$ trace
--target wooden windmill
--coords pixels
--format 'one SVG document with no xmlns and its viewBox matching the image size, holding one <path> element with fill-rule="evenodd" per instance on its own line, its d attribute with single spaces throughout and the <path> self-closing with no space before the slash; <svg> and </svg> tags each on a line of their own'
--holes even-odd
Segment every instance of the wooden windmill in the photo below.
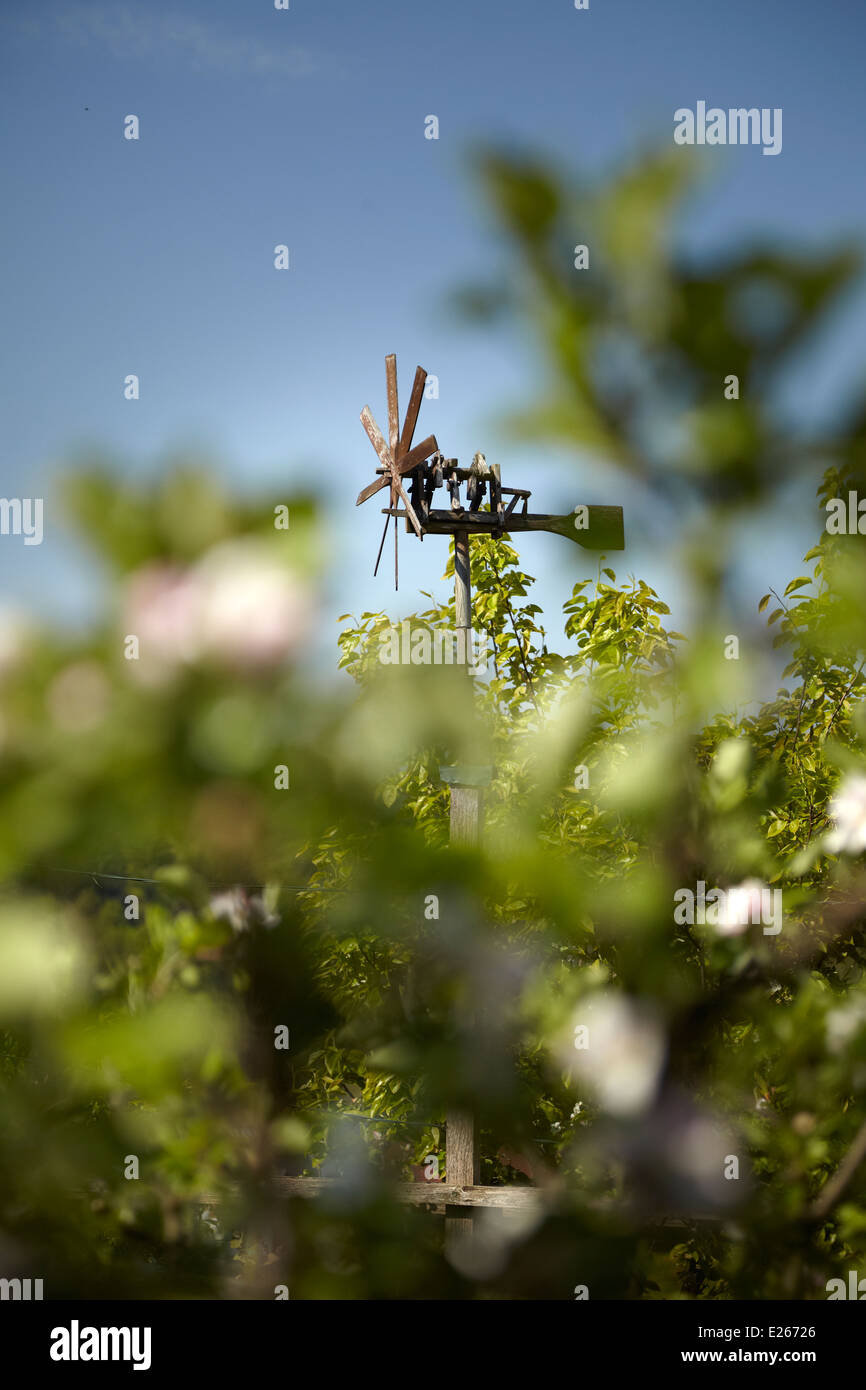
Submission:
<svg viewBox="0 0 866 1390">
<path fill-rule="evenodd" d="M 401 429 L 399 417 L 396 355 L 386 357 L 388 443 L 379 428 L 368 405 L 361 411 L 361 421 L 379 459 L 376 479 L 358 493 L 357 506 L 389 486 L 390 506 L 382 509 L 386 520 L 373 574 L 378 570 L 390 520 L 394 519 L 395 553 L 395 588 L 399 581 L 397 546 L 400 519 L 405 521 L 406 529 L 423 541 L 424 535 L 454 535 L 457 565 L 462 551 L 467 555 L 470 535 L 485 534 L 497 539 L 505 533 L 544 531 L 561 535 L 590 550 L 623 550 L 624 542 L 622 507 L 579 505 L 570 513 L 556 515 L 528 512 L 530 490 L 503 486 L 498 465 L 488 465 L 483 454 L 476 453 L 469 468 L 460 468 L 457 458 L 444 458 L 433 434 L 413 447 L 413 439 L 427 377 L 425 369 L 417 367 L 407 414 Z M 448 508 L 434 507 L 434 494 L 444 486 L 451 497 Z M 403 482 L 410 482 L 412 495 L 407 495 Z M 465 485 L 465 502 L 460 495 L 461 483 Z"/>
</svg>

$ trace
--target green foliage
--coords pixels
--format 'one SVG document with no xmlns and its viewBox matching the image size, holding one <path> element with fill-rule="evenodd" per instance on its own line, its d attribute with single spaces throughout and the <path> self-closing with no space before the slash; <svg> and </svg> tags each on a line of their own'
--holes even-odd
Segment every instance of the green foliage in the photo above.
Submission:
<svg viewBox="0 0 866 1390">
<path fill-rule="evenodd" d="M 673 536 L 692 604 L 687 636 L 669 629 L 669 606 L 644 582 L 609 568 L 577 579 L 554 636 L 511 538 L 472 541 L 475 626 L 490 640 L 487 671 L 383 662 L 384 613 L 342 619 L 339 687 L 323 692 L 306 674 L 309 636 L 318 618 L 317 519 L 307 499 L 290 497 L 291 531 L 274 530 L 274 506 L 235 502 L 203 475 L 184 469 L 145 491 L 91 468 L 68 480 L 69 513 L 107 569 L 110 604 L 86 634 L 11 626 L 0 645 L 0 1224 L 5 1275 L 36 1270 L 52 1296 L 269 1297 L 281 1282 L 297 1297 L 560 1297 L 587 1283 L 593 1298 L 824 1297 L 827 1278 L 866 1262 L 866 1174 L 834 1179 L 858 1134 L 866 1076 L 863 795 L 864 567 L 861 538 L 823 532 L 824 503 L 862 485 L 866 412 L 818 442 L 782 419 L 769 394 L 853 271 L 848 252 L 811 260 L 750 250 L 720 266 L 689 266 L 671 249 L 668 228 L 686 190 L 681 164 L 662 157 L 597 190 L 569 187 L 550 171 L 497 156 L 483 164 L 484 181 L 514 256 L 511 295 L 477 286 L 463 302 L 526 315 L 547 370 L 548 396 L 521 423 L 613 464 Z M 561 1184 L 543 1221 L 494 1233 L 471 1268 L 443 1250 L 441 1218 L 394 1203 L 388 1184 L 444 1157 L 446 1115 L 465 1108 L 479 1117 L 483 1182 Z M 732 518 L 774 513 L 781 478 L 818 468 L 823 467 L 810 568 L 740 621 L 740 662 L 726 661 Z M 753 880 L 784 895 L 782 931 L 677 918 L 677 893 Z M 493 767 L 481 846 L 448 846 L 449 794 L 439 767 L 466 763 Z M 338 1184 L 321 1202 L 287 1202 L 278 1187 L 283 1174 L 331 1175 Z M 451 632 L 455 609 L 428 596 L 412 630 Z M 787 664 L 775 699 L 755 701 L 757 683 L 779 653 Z M 570 269 L 575 226 L 594 250 L 591 273 Z M 742 399 L 725 401 L 722 379 L 738 373 Z M 841 782 L 849 808 L 830 810 Z"/>
</svg>

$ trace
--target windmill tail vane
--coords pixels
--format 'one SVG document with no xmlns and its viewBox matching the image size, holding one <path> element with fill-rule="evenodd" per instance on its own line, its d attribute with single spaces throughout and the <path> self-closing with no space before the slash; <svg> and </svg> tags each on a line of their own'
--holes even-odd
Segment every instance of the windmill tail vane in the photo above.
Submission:
<svg viewBox="0 0 866 1390">
<path fill-rule="evenodd" d="M 367 405 L 361 412 L 361 422 L 378 458 L 377 477 L 359 493 L 356 506 L 389 487 L 390 506 L 382 508 L 385 523 L 374 570 L 377 574 L 392 517 L 394 522 L 395 589 L 399 584 L 398 539 L 400 521 L 422 541 L 425 535 L 484 534 L 498 540 L 505 532 L 546 531 L 569 538 L 587 550 L 624 550 L 623 512 L 620 506 L 577 505 L 572 512 L 559 515 L 528 512 L 529 490 L 503 486 L 497 464 L 488 464 L 484 455 L 477 451 L 469 468 L 460 468 L 458 459 L 443 457 L 434 434 L 413 446 L 414 434 L 427 377 L 426 371 L 418 366 L 402 428 L 399 420 L 396 355 L 386 356 L 388 441 L 384 437 Z M 433 507 L 434 495 L 442 487 L 450 497 L 448 507 Z M 405 491 L 404 482 L 410 484 L 410 494 Z"/>
</svg>

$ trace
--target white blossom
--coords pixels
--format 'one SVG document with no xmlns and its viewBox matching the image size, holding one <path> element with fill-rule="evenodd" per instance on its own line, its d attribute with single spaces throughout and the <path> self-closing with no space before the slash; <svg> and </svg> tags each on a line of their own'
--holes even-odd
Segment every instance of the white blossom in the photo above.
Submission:
<svg viewBox="0 0 866 1390">
<path fill-rule="evenodd" d="M 212 896 L 209 903 L 210 911 L 216 919 L 226 921 L 236 934 L 245 931 L 255 924 L 260 924 L 269 929 L 279 924 L 280 918 L 268 905 L 265 894 L 258 892 L 251 892 L 240 886 L 235 886 L 223 890 Z"/>
<path fill-rule="evenodd" d="M 836 1055 L 843 1053 L 866 1023 L 866 998 L 855 996 L 842 1006 L 830 1010 L 826 1017 L 825 1024 L 828 1049 Z"/>
<path fill-rule="evenodd" d="M 241 887 L 235 887 L 223 891 L 211 897 L 209 904 L 212 915 L 218 920 L 226 921 L 236 933 L 246 930 L 249 925 L 249 901 L 246 893 Z"/>
<path fill-rule="evenodd" d="M 666 1053 L 665 1037 L 660 1024 L 653 1014 L 640 1002 L 612 992 L 594 996 L 573 1020 L 587 1029 L 587 1047 L 577 1050 L 571 1049 L 569 1064 L 594 1091 L 602 1107 L 611 1114 L 626 1116 L 637 1114 L 649 1105 L 656 1091 Z"/>
<path fill-rule="evenodd" d="M 828 815 L 834 826 L 825 839 L 826 847 L 833 853 L 847 853 L 856 854 L 866 849 L 866 776 L 859 774 L 851 774 L 843 782 L 831 800 L 828 809 Z"/>
<path fill-rule="evenodd" d="M 201 639 L 205 652 L 216 659 L 241 667 L 273 667 L 281 665 L 305 640 L 312 622 L 312 606 L 307 588 L 261 542 L 240 540 L 225 543 L 208 552 L 197 568 L 197 577 L 201 587 Z"/>
<path fill-rule="evenodd" d="M 725 891 L 719 904 L 716 928 L 718 934 L 725 937 L 742 935 L 751 923 L 759 923 L 762 919 L 762 896 L 767 887 L 756 879 L 749 879 Z"/>
</svg>

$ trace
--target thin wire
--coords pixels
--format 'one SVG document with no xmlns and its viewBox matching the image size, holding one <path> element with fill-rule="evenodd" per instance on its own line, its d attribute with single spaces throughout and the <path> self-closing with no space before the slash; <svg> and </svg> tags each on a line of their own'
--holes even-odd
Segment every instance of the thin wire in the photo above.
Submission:
<svg viewBox="0 0 866 1390">
<path fill-rule="evenodd" d="M 92 869 L 77 869 L 48 866 L 31 866 L 21 866 L 24 870 L 35 873 L 47 872 L 54 873 L 61 873 L 122 882 L 136 882 L 153 884 L 166 888 L 173 886 L 161 879 L 144 877 L 132 874 L 114 874 Z M 340 885 L 280 885 L 281 890 L 298 893 L 335 892 L 347 891 Z M 210 882 L 203 885 L 208 888 L 240 888 L 246 890 L 262 890 L 270 885 L 266 883 L 249 884 L 230 881 Z"/>
<path fill-rule="evenodd" d="M 444 1128 L 444 1122 L 428 1121 L 414 1121 L 396 1117 L 378 1116 L 371 1115 L 364 1112 L 342 1111 L 332 1111 L 299 1112 L 300 1114 L 311 1113 L 320 1118 L 337 1118 L 350 1117 L 384 1125 L 395 1125 L 428 1128 L 435 1127 Z"/>
</svg>

